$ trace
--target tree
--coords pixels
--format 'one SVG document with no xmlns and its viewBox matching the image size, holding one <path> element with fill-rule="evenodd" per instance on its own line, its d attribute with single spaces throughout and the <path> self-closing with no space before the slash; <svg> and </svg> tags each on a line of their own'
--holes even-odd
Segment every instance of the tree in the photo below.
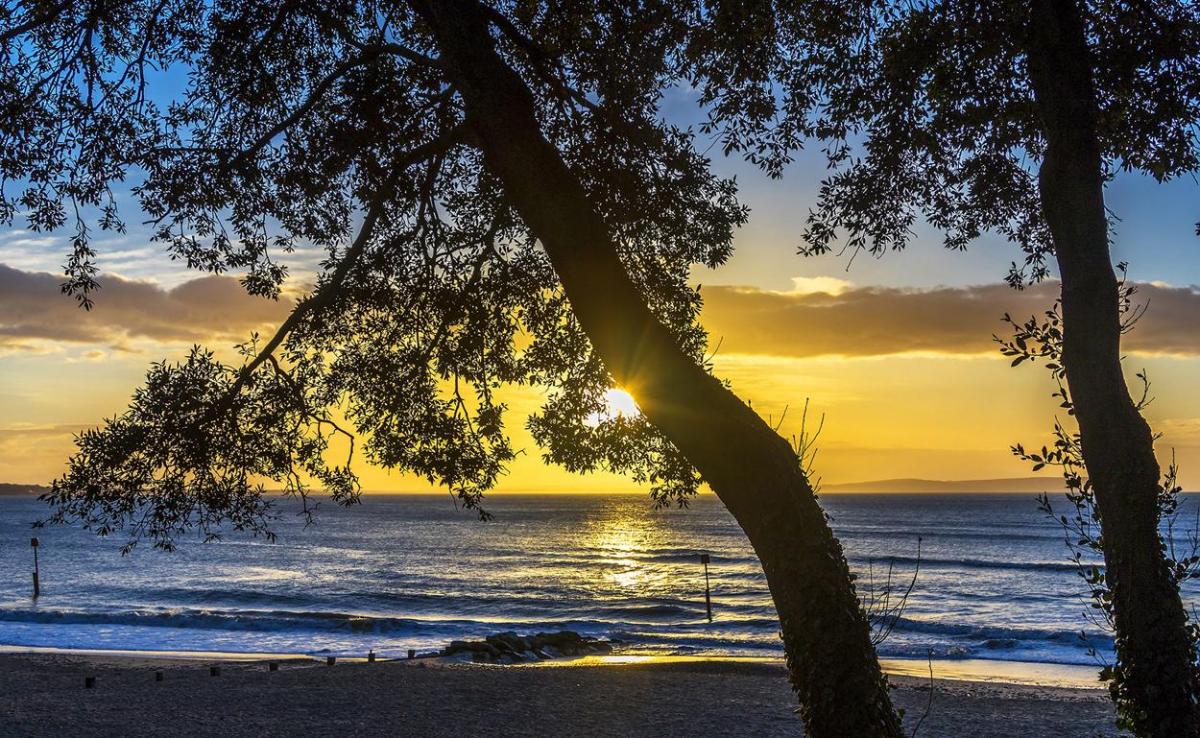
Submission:
<svg viewBox="0 0 1200 738">
<path fill-rule="evenodd" d="M 35 229 L 75 228 L 64 289 L 90 308 L 97 285 L 88 213 L 107 229 L 123 228 L 111 185 L 131 173 L 145 175 L 133 190 L 169 253 L 207 271 L 240 270 L 248 291 L 275 298 L 287 275 L 277 256 L 299 246 L 329 251 L 319 282 L 272 338 L 243 346 L 243 364 L 231 367 L 198 347 L 183 362 L 155 364 L 125 413 L 78 437 L 78 451 L 49 495 L 55 521 L 74 521 L 104 534 L 124 529 L 165 549 L 186 529 L 216 537 L 226 527 L 269 535 L 270 509 L 258 480 L 272 480 L 307 501 L 310 478 L 348 505 L 359 495 L 351 465 L 358 438 L 370 460 L 440 480 L 473 509 L 512 456 L 497 391 L 505 384 L 540 384 L 554 391 L 530 426 L 549 460 L 581 472 L 605 466 L 650 482 L 659 503 L 685 502 L 703 478 L 743 527 L 761 560 L 778 611 L 790 672 L 809 736 L 899 736 L 901 732 L 846 562 L 793 449 L 704 367 L 698 295 L 686 278 L 691 263 L 720 264 L 729 253 L 732 230 L 746 218 L 730 183 L 714 177 L 687 132 L 660 121 L 655 105 L 666 86 L 722 70 L 709 84 L 727 102 L 745 101 L 760 68 L 735 33 L 710 35 L 707 28 L 744 28 L 737 7 L 710 11 L 674 3 L 488 6 L 472 0 L 436 2 L 154 2 L 19 4 L 6 12 L 0 94 L 0 162 L 20 194 L 2 200 L 7 221 L 20 209 Z M 632 391 L 645 416 L 588 424 L 613 382 Z M 155 76 L 188 74 L 184 92 L 168 100 L 155 97 Z M 762 132 L 755 115 L 724 124 L 727 134 L 751 140 Z"/>
<path fill-rule="evenodd" d="M 1169 559 L 1159 532 L 1161 513 L 1174 505 L 1172 473 L 1164 481 L 1153 448 L 1153 434 L 1132 399 L 1121 369 L 1122 306 L 1128 294 L 1117 281 L 1109 254 L 1104 185 L 1117 170 L 1134 170 L 1162 180 L 1200 169 L 1194 129 L 1200 117 L 1200 15 L 1194 4 L 1149 0 L 1127 3 L 1058 0 L 988 3 L 947 1 L 921 3 L 813 3 L 787 9 L 790 42 L 780 47 L 771 77 L 785 87 L 791 100 L 820 99 L 820 106 L 797 105 L 784 126 L 824 139 L 831 169 L 809 221 L 803 253 L 827 253 L 846 232 L 845 249 L 879 254 L 905 246 L 919 217 L 945 232 L 945 246 L 960 250 L 986 230 L 1002 234 L 1025 250 L 1022 264 L 1014 263 L 1008 280 L 1016 287 L 1049 276 L 1048 256 L 1056 261 L 1062 286 L 1061 319 L 1040 336 L 1061 341 L 1061 363 L 1050 367 L 1064 376 L 1063 407 L 1073 407 L 1079 433 L 1065 432 L 1058 451 L 1032 455 L 1036 464 L 1059 460 L 1077 448 L 1087 476 L 1065 469 L 1078 501 L 1095 503 L 1106 567 L 1096 575 L 1097 592 L 1115 627 L 1118 664 L 1108 675 L 1123 723 L 1145 736 L 1198 735 L 1200 688 L 1194 640 L 1178 590 L 1186 568 Z M 1038 356 L 1027 328 L 1005 349 L 1016 363 Z M 776 148 L 766 158 L 785 158 L 786 150 Z"/>
</svg>

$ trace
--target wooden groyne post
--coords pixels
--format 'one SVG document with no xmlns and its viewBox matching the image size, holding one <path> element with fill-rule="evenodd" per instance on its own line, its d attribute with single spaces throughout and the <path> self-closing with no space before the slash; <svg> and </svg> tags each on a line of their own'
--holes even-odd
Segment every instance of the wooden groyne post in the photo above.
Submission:
<svg viewBox="0 0 1200 738">
<path fill-rule="evenodd" d="M 704 567 L 705 585 L 705 598 L 708 622 L 712 623 L 713 619 L 708 566 L 710 562 L 710 554 L 700 554 L 700 561 Z"/>
<path fill-rule="evenodd" d="M 39 540 L 36 536 L 31 539 L 31 545 L 33 552 L 34 567 L 32 575 L 33 591 L 33 599 L 37 599 L 40 595 L 40 584 L 38 556 Z"/>
</svg>

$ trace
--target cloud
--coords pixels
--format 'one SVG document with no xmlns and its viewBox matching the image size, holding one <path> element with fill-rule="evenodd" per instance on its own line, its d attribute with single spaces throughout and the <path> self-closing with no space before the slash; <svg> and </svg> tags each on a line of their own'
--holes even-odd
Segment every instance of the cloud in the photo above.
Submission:
<svg viewBox="0 0 1200 738">
<path fill-rule="evenodd" d="M 275 301 L 247 295 L 234 277 L 205 276 L 166 290 L 150 282 L 136 281 L 110 275 L 104 277 L 92 311 L 81 310 L 72 298 L 60 294 L 60 277 L 44 272 L 28 272 L 0 264 L 0 349 L 27 350 L 45 341 L 111 345 L 118 352 L 128 339 L 144 339 L 167 342 L 242 341 L 251 331 L 276 325 L 286 318 L 295 304 L 288 297 Z M 90 352 L 82 356 L 93 361 L 104 357 Z"/>
<path fill-rule="evenodd" d="M 1153 424 L 1155 431 L 1163 434 L 1167 443 L 1158 445 L 1200 447 L 1200 418 L 1168 418 L 1155 420 Z"/>
<path fill-rule="evenodd" d="M 67 363 L 76 363 L 97 362 L 104 361 L 108 356 L 107 352 L 97 349 L 92 349 L 82 352 L 77 356 L 66 358 Z"/>
<path fill-rule="evenodd" d="M 1018 292 L 1000 284 L 929 289 L 863 287 L 832 277 L 796 278 L 793 290 L 782 292 L 735 286 L 705 286 L 702 320 L 714 341 L 722 340 L 721 353 L 799 357 L 831 356 L 879 356 L 910 353 L 969 354 L 997 355 L 992 333 L 1006 333 L 1000 318 L 1006 311 L 1019 319 L 1040 314 L 1053 303 L 1059 288 L 1053 281 Z M 234 278 L 216 275 L 197 278 L 167 290 L 151 282 L 105 276 L 92 311 L 84 311 L 59 291 L 60 277 L 46 272 L 23 271 L 0 263 L 0 353 L 37 351 L 61 343 L 104 345 L 109 353 L 124 350 L 132 340 L 171 342 L 242 341 L 253 330 L 268 330 L 284 320 L 295 304 L 286 296 L 277 302 L 247 295 Z M 1200 356 L 1200 289 L 1147 282 L 1140 285 L 1134 300 L 1147 304 L 1147 312 L 1134 331 L 1125 337 L 1124 348 L 1134 353 Z M 80 354 L 75 360 L 104 360 L 104 356 L 97 351 Z"/>
<path fill-rule="evenodd" d="M 829 355 L 874 356 L 913 353 L 974 354 L 998 353 L 991 335 L 1008 333 L 1000 319 L 1006 311 L 1019 320 L 1042 313 L 1052 305 L 1060 287 L 1053 281 L 1017 292 L 1002 284 L 924 290 L 876 287 L 854 287 L 837 279 L 838 286 L 799 282 L 793 292 L 775 292 L 736 286 L 705 286 L 702 320 L 714 342 L 720 339 L 722 353 L 809 357 Z M 1127 351 L 1151 354 L 1200 355 L 1200 292 L 1195 288 L 1155 284 L 1140 284 L 1134 301 L 1147 304 L 1147 313 L 1122 344 Z"/>
<path fill-rule="evenodd" d="M 825 276 L 815 277 L 795 277 L 791 279 L 793 286 L 792 290 L 778 294 L 805 295 L 816 293 L 822 293 L 833 296 L 838 296 L 854 288 L 853 282 L 835 277 Z"/>
</svg>

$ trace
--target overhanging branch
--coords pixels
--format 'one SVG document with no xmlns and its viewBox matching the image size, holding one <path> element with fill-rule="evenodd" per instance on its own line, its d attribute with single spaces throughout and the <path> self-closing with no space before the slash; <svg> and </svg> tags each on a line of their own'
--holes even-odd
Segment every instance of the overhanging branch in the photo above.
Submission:
<svg viewBox="0 0 1200 738">
<path fill-rule="evenodd" d="M 326 307 L 333 301 L 366 248 L 399 175 L 410 166 L 442 153 L 461 140 L 463 129 L 460 125 L 434 140 L 410 150 L 395 165 L 392 172 L 371 201 L 358 234 L 342 258 L 328 281 L 298 305 L 254 359 L 242 368 L 236 381 L 220 405 L 221 410 L 225 410 L 245 385 L 249 378 L 274 352 L 294 329 L 309 315 Z"/>
<path fill-rule="evenodd" d="M 383 53 L 381 47 L 370 47 L 363 50 L 359 56 L 345 60 L 321 80 L 313 89 L 307 98 L 291 113 L 279 121 L 270 129 L 257 138 L 248 148 L 241 151 L 229 162 L 226 168 L 233 168 L 245 162 L 262 150 L 277 136 L 290 128 L 313 109 L 333 84 L 350 70 L 373 60 Z"/>
<path fill-rule="evenodd" d="M 44 25 L 54 22 L 58 17 L 71 3 L 65 2 L 49 8 L 38 14 L 31 14 L 26 21 L 0 33 L 0 43 L 5 43 L 17 37 Z"/>
</svg>

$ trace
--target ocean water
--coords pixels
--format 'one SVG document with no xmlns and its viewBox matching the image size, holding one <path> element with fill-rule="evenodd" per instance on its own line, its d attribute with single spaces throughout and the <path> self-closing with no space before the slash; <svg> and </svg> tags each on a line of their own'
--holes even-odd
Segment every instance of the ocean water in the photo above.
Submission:
<svg viewBox="0 0 1200 738">
<path fill-rule="evenodd" d="M 496 519 L 483 524 L 441 496 L 372 496 L 353 509 L 322 506 L 316 525 L 305 527 L 284 502 L 277 544 L 240 536 L 209 544 L 186 539 L 173 554 L 141 548 L 122 558 L 119 538 L 102 539 L 80 530 L 61 527 L 30 531 L 30 523 L 46 513 L 41 503 L 29 498 L 0 498 L 0 646 L 361 655 L 371 648 L 385 656 L 439 648 L 452 639 L 477 638 L 504 630 L 523 632 L 565 629 L 620 641 L 626 653 L 781 657 L 777 622 L 761 570 L 742 532 L 715 498 L 702 495 L 689 510 L 655 511 L 641 495 L 494 496 L 489 502 Z M 879 653 L 891 658 L 979 659 L 1090 665 L 1111 653 L 1112 638 L 1086 620 L 1086 588 L 1069 561 L 1060 529 L 1037 510 L 1031 495 L 826 495 L 822 500 L 864 589 L 881 586 L 891 567 L 894 586 L 906 588 L 920 554 L 920 569 L 907 606 Z M 42 597 L 30 600 L 31 537 L 41 538 Z M 702 553 L 709 553 L 714 622 L 705 617 Z M 1188 602 L 1200 600 L 1189 586 Z"/>
</svg>

